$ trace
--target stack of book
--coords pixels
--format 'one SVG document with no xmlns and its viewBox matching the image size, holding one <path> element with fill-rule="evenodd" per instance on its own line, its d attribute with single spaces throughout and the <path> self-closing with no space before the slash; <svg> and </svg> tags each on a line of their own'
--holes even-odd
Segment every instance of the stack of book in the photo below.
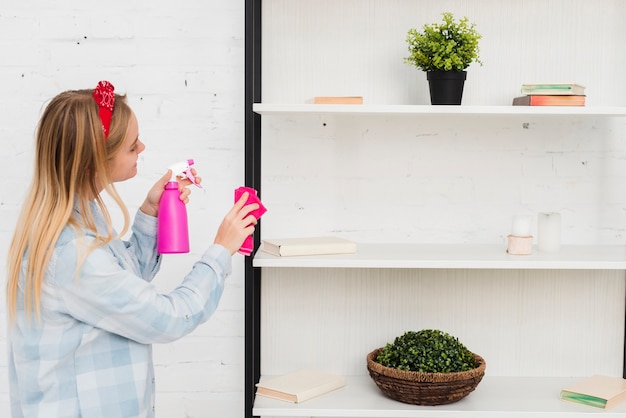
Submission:
<svg viewBox="0 0 626 418">
<path fill-rule="evenodd" d="M 560 84 L 523 84 L 521 90 L 524 96 L 514 97 L 513 102 L 514 106 L 585 106 L 585 87 L 581 85 L 572 83 L 564 83 Z"/>
</svg>

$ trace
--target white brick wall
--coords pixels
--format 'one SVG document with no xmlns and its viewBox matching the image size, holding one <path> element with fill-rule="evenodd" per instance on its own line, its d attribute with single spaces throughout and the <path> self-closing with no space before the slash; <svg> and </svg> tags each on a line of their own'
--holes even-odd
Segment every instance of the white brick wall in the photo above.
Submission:
<svg viewBox="0 0 626 418">
<path fill-rule="evenodd" d="M 139 176 L 118 187 L 133 212 L 143 199 L 144 193 L 171 162 L 193 157 L 204 180 L 204 190 L 194 189 L 189 209 L 192 255 L 167 256 L 158 280 L 164 291 L 176 285 L 205 246 L 212 241 L 218 224 L 232 203 L 233 189 L 243 183 L 243 67 L 244 1 L 220 0 L 191 0 L 173 3 L 160 0 L 131 2 L 118 0 L 101 3 L 62 0 L 52 3 L 3 0 L 0 6 L 0 171 L 0 267 L 5 272 L 7 251 L 13 226 L 32 171 L 34 130 L 42 109 L 48 99 L 65 89 L 90 88 L 100 79 L 109 79 L 120 92 L 126 92 L 139 120 L 140 136 L 147 146 L 140 161 Z M 234 260 L 234 275 L 229 279 L 219 310 L 210 321 L 191 335 L 173 344 L 155 346 L 158 417 L 242 417 L 243 410 L 243 260 L 238 254 Z M 0 355 L 0 417 L 9 416 L 6 356 Z M 0 314 L 0 351 L 4 352 L 6 345 L 5 312 L 3 308 Z M 4 283 L 2 279 L 1 301 L 4 307 Z"/>
</svg>

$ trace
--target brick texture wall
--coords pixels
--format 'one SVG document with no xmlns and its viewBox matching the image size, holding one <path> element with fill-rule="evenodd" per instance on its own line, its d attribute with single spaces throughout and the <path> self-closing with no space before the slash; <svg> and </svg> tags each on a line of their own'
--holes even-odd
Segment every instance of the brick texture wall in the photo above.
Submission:
<svg viewBox="0 0 626 418">
<path fill-rule="evenodd" d="M 110 80 L 119 92 L 125 92 L 139 120 L 140 137 L 147 147 L 140 160 L 138 177 L 117 186 L 133 214 L 148 189 L 170 164 L 183 159 L 194 158 L 205 188 L 194 190 L 189 207 L 192 254 L 167 256 L 157 282 L 164 292 L 174 287 L 213 238 L 220 221 L 232 204 L 233 189 L 243 183 L 243 67 L 244 1 L 220 0 L 191 0 L 183 2 L 114 0 L 104 3 L 63 0 L 52 3 L 3 0 L 0 6 L 0 167 L 0 267 L 4 273 L 10 238 L 33 167 L 34 132 L 42 109 L 50 98 L 63 90 L 92 87 L 101 79 Z M 242 417 L 243 410 L 243 259 L 237 254 L 234 259 L 234 272 L 229 280 L 218 312 L 194 333 L 173 344 L 154 346 L 157 377 L 157 416 L 171 418 L 186 417 Z M 9 416 L 6 356 L 0 357 L 0 417 Z M 0 351 L 5 352 L 6 344 L 5 312 L 2 308 L 0 315 Z M 0 297 L 4 307 L 4 279 Z"/>
</svg>

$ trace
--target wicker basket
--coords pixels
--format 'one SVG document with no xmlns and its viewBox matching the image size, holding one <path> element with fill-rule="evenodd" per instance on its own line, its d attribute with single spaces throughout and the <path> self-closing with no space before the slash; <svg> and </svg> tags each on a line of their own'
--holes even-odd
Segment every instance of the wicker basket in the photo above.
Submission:
<svg viewBox="0 0 626 418">
<path fill-rule="evenodd" d="M 426 405 L 430 406 L 448 404 L 458 401 L 466 396 L 474 390 L 483 378 L 486 366 L 485 360 L 480 356 L 474 353 L 476 368 L 468 371 L 448 373 L 426 373 L 401 370 L 384 366 L 375 361 L 382 348 L 378 348 L 367 355 L 367 367 L 370 375 L 382 392 L 393 399 L 405 403 L 416 405 Z"/>
</svg>

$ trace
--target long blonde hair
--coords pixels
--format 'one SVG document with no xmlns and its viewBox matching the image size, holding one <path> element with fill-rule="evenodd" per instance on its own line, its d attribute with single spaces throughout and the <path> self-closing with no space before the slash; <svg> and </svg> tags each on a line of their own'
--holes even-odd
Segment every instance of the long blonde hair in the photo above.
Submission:
<svg viewBox="0 0 626 418">
<path fill-rule="evenodd" d="M 33 313 L 39 318 L 42 285 L 47 266 L 57 241 L 64 227 L 71 225 L 78 229 L 86 228 L 96 233 L 95 246 L 86 250 L 85 256 L 96 246 L 103 245 L 127 232 L 129 225 L 128 211 L 111 181 L 108 170 L 108 163 L 119 150 L 124 142 L 132 112 L 126 103 L 126 96 L 116 95 L 109 133 L 106 140 L 98 111 L 98 106 L 93 97 L 93 90 L 74 90 L 64 92 L 54 97 L 46 107 L 39 122 L 37 131 L 34 176 L 13 236 L 7 260 L 7 306 L 10 321 L 15 318 L 18 302 L 19 288 L 24 292 L 24 309 L 29 316 Z M 120 234 L 114 237 L 111 218 L 100 195 L 102 187 L 119 206 L 124 216 L 124 226 Z M 98 234 L 89 202 L 94 199 L 104 214 L 109 232 L 104 237 Z M 75 207 L 80 211 L 81 219 L 76 218 Z M 20 276 L 23 272 L 25 280 L 20 285 Z"/>
</svg>

